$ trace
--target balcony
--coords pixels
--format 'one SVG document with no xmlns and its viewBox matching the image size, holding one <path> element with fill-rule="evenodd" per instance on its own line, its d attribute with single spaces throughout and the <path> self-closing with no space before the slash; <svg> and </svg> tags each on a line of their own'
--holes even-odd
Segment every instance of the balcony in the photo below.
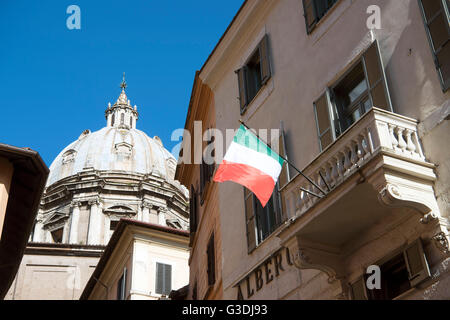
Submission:
<svg viewBox="0 0 450 320">
<path fill-rule="evenodd" d="M 357 240 L 367 236 L 368 231 L 377 226 L 379 234 L 383 234 L 385 226 L 416 218 L 419 225 L 427 224 L 432 221 L 439 222 L 439 213 L 433 189 L 433 184 L 436 178 L 433 164 L 426 161 L 417 132 L 418 121 L 376 108 L 372 108 L 311 162 L 302 172 L 309 177 L 327 193 L 326 195 L 300 175 L 295 176 L 281 191 L 283 211 L 287 216 L 287 222 L 278 234 L 284 246 L 290 247 L 295 259 L 306 268 L 313 266 L 328 272 L 331 277 L 342 271 L 342 267 L 339 263 L 343 257 L 351 253 Z M 304 190 L 321 196 L 321 198 L 312 195 Z M 302 255 L 309 257 L 307 262 Z"/>
</svg>

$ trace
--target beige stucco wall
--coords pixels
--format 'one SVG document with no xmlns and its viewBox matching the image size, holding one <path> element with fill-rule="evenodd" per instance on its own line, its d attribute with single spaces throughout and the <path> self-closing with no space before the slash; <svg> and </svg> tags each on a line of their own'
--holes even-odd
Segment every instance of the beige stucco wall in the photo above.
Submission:
<svg viewBox="0 0 450 320">
<path fill-rule="evenodd" d="M 23 258 L 17 275 L 4 300 L 77 300 L 81 294 L 97 263 L 99 258 L 93 257 L 58 256 L 52 255 L 30 255 L 26 254 Z"/>
<path fill-rule="evenodd" d="M 161 295 L 155 293 L 156 287 L 155 281 L 156 275 L 156 263 L 158 262 L 172 265 L 172 289 L 175 290 L 181 288 L 189 283 L 189 273 L 188 260 L 189 256 L 188 241 L 188 237 L 173 236 L 169 234 L 161 236 L 161 233 L 153 233 L 146 228 L 129 227 L 127 231 L 121 237 L 100 276 L 100 280 L 105 286 L 96 284 L 89 297 L 92 300 L 113 300 L 117 300 L 117 288 L 118 282 L 122 275 L 125 267 L 127 269 L 126 292 L 126 300 L 154 300 L 159 299 Z"/>
<path fill-rule="evenodd" d="M 0 157 L 0 239 L 2 233 L 8 200 L 8 198 L 13 171 L 13 167 L 11 163 L 6 159 Z"/>
<path fill-rule="evenodd" d="M 319 154 L 319 148 L 313 111 L 313 102 L 338 78 L 375 38 L 379 40 L 394 112 L 423 121 L 443 108 L 450 95 L 442 92 L 419 10 L 417 0 L 388 1 L 376 0 L 341 0 L 337 5 L 319 24 L 309 37 L 305 29 L 302 0 L 281 0 L 277 1 L 250 1 L 199 76 L 214 90 L 217 129 L 238 128 L 240 117 L 250 126 L 257 128 L 279 128 L 279 120 L 283 120 L 286 133 L 288 156 L 301 170 Z M 222 230 L 223 256 L 223 276 L 224 298 L 236 298 L 234 282 L 246 274 L 279 246 L 276 238 L 269 239 L 250 255 L 247 254 L 244 206 L 242 187 L 232 183 L 219 184 L 219 204 Z M 265 33 L 269 34 L 272 66 L 272 79 L 258 95 L 242 117 L 239 112 L 238 85 L 235 70 L 241 67 Z M 448 146 L 449 130 L 448 121 L 428 129 L 421 134 L 426 159 L 440 165 L 437 169 L 438 180 L 435 187 L 442 216 L 448 214 L 448 171 L 450 158 L 442 146 Z M 302 283 L 306 286 L 310 278 L 320 277 L 318 271 L 307 271 L 286 273 L 277 282 L 290 284 L 284 287 L 274 282 L 271 290 L 266 290 L 255 298 L 289 298 L 289 289 Z M 366 28 L 367 7 L 374 4 L 381 7 L 382 29 L 371 32 Z M 333 290 L 324 281 L 314 284 L 315 294 L 308 294 L 306 290 L 303 297 L 328 298 Z M 302 294 L 296 292 L 297 298 Z"/>
</svg>

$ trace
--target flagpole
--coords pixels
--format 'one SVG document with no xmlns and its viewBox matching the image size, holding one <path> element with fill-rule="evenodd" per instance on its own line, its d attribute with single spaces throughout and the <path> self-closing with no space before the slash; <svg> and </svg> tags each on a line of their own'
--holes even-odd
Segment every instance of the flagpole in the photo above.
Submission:
<svg viewBox="0 0 450 320">
<path fill-rule="evenodd" d="M 300 174 L 314 186 L 321 192 L 325 195 L 327 195 L 327 193 L 314 182 L 308 177 L 300 170 L 293 165 L 289 160 L 282 156 L 278 154 L 278 156 L 288 163 L 290 166 Z M 317 197 L 321 198 L 323 198 L 318 195 L 303 188 L 300 188 L 301 190 L 310 194 Z M 271 144 L 266 142 L 267 141 L 262 140 L 256 132 L 254 132 L 255 136 L 260 140 L 264 142 L 264 143 L 271 148 Z M 249 130 L 251 130 L 245 123 L 242 119 L 239 119 L 239 122 Z"/>
</svg>

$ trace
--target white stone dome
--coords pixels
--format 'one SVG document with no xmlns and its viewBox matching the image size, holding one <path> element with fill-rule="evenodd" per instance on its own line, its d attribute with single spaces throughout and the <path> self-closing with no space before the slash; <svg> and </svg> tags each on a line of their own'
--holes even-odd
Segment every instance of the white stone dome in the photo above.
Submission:
<svg viewBox="0 0 450 320">
<path fill-rule="evenodd" d="M 88 168 L 100 171 L 118 171 L 145 174 L 151 174 L 170 181 L 174 179 L 177 162 L 171 153 L 165 149 L 159 137 L 150 138 L 143 132 L 135 128 L 138 116 L 137 107 L 132 108 L 123 89 L 121 95 L 114 106 L 109 105 L 105 113 L 107 121 L 107 127 L 95 132 L 86 131 L 82 133 L 78 139 L 62 150 L 50 166 L 50 172 L 47 182 L 47 187 L 67 177 L 72 176 Z"/>
</svg>

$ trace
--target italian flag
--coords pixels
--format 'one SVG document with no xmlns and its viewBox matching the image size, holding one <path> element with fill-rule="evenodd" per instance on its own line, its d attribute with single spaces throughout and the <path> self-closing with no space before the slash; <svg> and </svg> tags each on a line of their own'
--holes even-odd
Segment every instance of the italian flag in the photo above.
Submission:
<svg viewBox="0 0 450 320">
<path fill-rule="evenodd" d="M 244 186 L 254 193 L 264 207 L 270 199 L 284 163 L 283 159 L 250 131 L 241 125 L 225 155 L 223 161 L 218 168 L 214 177 L 214 181 L 219 182 L 232 181 Z"/>
</svg>

